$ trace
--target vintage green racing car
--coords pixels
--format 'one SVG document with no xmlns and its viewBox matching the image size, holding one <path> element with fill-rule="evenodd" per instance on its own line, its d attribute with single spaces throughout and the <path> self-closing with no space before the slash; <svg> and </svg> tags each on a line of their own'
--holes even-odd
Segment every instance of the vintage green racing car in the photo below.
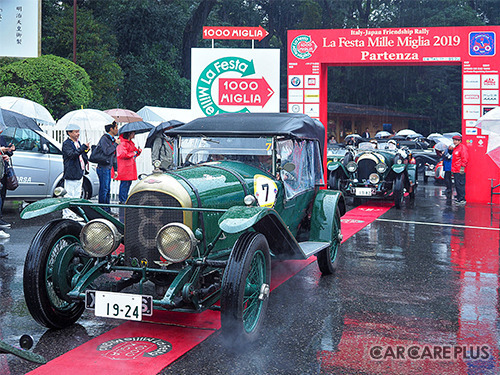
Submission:
<svg viewBox="0 0 500 375">
<path fill-rule="evenodd" d="M 405 192 L 409 192 L 410 200 L 414 199 L 417 186 L 417 168 L 410 150 L 406 148 L 397 148 L 396 142 L 390 141 L 385 144 L 379 145 L 369 142 L 362 143 L 356 148 L 348 146 L 347 151 L 342 159 L 329 161 L 328 166 L 328 185 L 330 189 L 342 191 L 345 196 L 351 196 L 355 198 L 374 198 L 393 199 L 396 207 L 401 208 Z"/>
<path fill-rule="evenodd" d="M 200 312 L 209 309 L 220 310 L 223 337 L 238 337 L 248 341 L 255 337 L 263 321 L 270 291 L 271 260 L 306 259 L 315 254 L 322 274 L 333 274 L 339 259 L 339 247 L 341 240 L 340 218 L 345 212 L 344 198 L 340 192 L 318 188 L 324 184 L 322 160 L 325 130 L 320 122 L 302 114 L 245 113 L 241 114 L 224 114 L 198 119 L 168 131 L 174 142 L 176 168 L 165 173 L 156 170 L 132 187 L 126 205 L 102 205 L 82 199 L 58 197 L 35 202 L 24 209 L 20 217 L 27 219 L 67 208 L 84 218 L 84 223 L 65 219 L 55 219 L 42 227 L 32 241 L 25 261 L 24 274 L 24 294 L 29 311 L 36 321 L 49 328 L 63 328 L 75 323 L 86 309 L 94 309 L 96 316 L 140 320 L 158 310 Z M 103 206 L 110 206 L 123 211 L 123 222 L 103 211 Z"/>
</svg>

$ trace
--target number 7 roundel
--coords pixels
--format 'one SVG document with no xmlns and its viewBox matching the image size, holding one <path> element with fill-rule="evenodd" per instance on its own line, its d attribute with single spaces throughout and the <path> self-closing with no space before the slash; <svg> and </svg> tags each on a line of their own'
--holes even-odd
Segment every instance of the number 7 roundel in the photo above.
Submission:
<svg viewBox="0 0 500 375">
<path fill-rule="evenodd" d="M 277 186 L 275 182 L 270 178 L 266 176 L 258 174 L 254 176 L 254 194 L 257 199 L 259 206 L 264 207 L 268 207 L 272 208 L 276 202 L 277 192 Z"/>
</svg>

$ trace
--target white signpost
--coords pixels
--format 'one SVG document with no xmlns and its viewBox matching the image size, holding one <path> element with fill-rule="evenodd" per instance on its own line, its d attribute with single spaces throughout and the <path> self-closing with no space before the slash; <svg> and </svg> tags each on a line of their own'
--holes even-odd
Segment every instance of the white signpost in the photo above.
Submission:
<svg viewBox="0 0 500 375">
<path fill-rule="evenodd" d="M 279 82 L 280 58 L 280 49 L 237 49 L 215 48 L 199 49 L 192 49 L 191 92 L 191 108 L 197 116 L 212 116 L 219 113 L 248 112 L 279 112 L 280 108 Z"/>
<path fill-rule="evenodd" d="M 11 57 L 38 57 L 40 54 L 40 32 L 41 26 L 40 22 L 41 6 L 41 0 L 0 0 L 0 56 Z"/>
</svg>

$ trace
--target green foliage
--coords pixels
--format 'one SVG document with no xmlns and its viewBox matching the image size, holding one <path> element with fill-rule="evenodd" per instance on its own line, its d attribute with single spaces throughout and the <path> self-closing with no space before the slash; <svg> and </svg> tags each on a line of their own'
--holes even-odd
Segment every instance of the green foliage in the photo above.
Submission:
<svg viewBox="0 0 500 375">
<path fill-rule="evenodd" d="M 84 68 L 92 80 L 93 100 L 89 106 L 101 109 L 113 108 L 119 106 L 118 95 L 122 83 L 123 73 L 115 56 L 117 46 L 116 39 L 111 29 L 106 25 L 96 21 L 91 11 L 84 8 L 78 8 L 77 15 L 77 46 L 76 63 Z M 42 43 L 42 53 L 47 54 L 53 54 L 73 60 L 73 8 L 64 4 L 55 4 L 45 0 L 43 9 L 48 14 L 43 18 Z"/>
<path fill-rule="evenodd" d="M 23 97 L 37 102 L 45 106 L 56 119 L 61 117 L 66 113 L 82 106 L 86 106 L 92 101 L 92 92 L 90 78 L 84 69 L 66 59 L 52 55 L 46 55 L 36 58 L 29 58 L 6 65 L 0 68 L 0 96 L 10 96 Z"/>
<path fill-rule="evenodd" d="M 125 84 L 122 96 L 124 107 L 129 108 L 135 108 L 139 109 L 147 105 L 165 107 L 190 108 L 190 81 L 184 78 L 180 77 L 179 72 L 168 61 L 158 58 L 157 46 L 144 51 L 138 55 L 129 54 L 123 58 L 122 66 L 125 72 L 129 72 L 125 77 Z"/>
</svg>

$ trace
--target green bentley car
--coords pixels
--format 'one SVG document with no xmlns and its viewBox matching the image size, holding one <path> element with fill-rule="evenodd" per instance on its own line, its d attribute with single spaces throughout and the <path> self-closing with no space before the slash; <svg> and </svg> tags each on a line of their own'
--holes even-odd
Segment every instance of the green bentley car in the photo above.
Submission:
<svg viewBox="0 0 500 375">
<path fill-rule="evenodd" d="M 396 142 L 378 145 L 369 142 L 361 143 L 358 148 L 348 147 L 344 157 L 337 161 L 333 160 L 328 163 L 328 185 L 330 189 L 339 190 L 346 196 L 351 196 L 355 198 L 369 198 L 390 199 L 394 200 L 396 208 L 401 208 L 405 192 L 408 192 L 411 200 L 415 198 L 415 192 L 418 185 L 416 164 L 410 150 L 405 148 L 396 148 Z"/>
<path fill-rule="evenodd" d="M 269 298 L 272 260 L 306 259 L 315 254 L 322 275 L 334 273 L 339 260 L 339 246 L 342 238 L 339 218 L 346 212 L 342 193 L 319 188 L 324 185 L 322 160 L 325 132 L 322 123 L 305 115 L 291 114 L 241 114 L 224 114 L 198 119 L 168 131 L 174 142 L 175 168 L 167 172 L 155 171 L 138 182 L 131 190 L 125 205 L 101 205 L 82 199 L 58 197 L 36 202 L 26 207 L 20 216 L 25 219 L 68 208 L 84 219 L 83 223 L 66 219 L 56 219 L 43 226 L 33 239 L 26 258 L 24 270 L 24 294 L 29 311 L 36 321 L 49 328 L 62 328 L 75 323 L 86 309 L 92 309 L 96 316 L 141 320 L 159 310 L 166 310 L 196 313 L 207 309 L 220 310 L 223 337 L 254 338 L 262 324 Z M 110 206 L 121 211 L 122 222 L 104 211 L 104 206 Z"/>
</svg>

